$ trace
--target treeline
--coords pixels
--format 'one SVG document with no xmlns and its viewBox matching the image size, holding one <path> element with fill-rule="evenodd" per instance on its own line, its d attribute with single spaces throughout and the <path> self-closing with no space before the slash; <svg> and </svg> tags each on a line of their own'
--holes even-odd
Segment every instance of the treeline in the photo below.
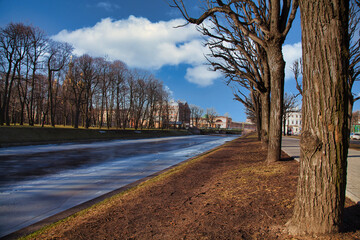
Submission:
<svg viewBox="0 0 360 240">
<path fill-rule="evenodd" d="M 129 69 L 122 61 L 110 61 L 105 58 L 95 58 L 88 55 L 72 57 L 73 47 L 66 43 L 57 42 L 50 39 L 38 28 L 20 23 L 11 23 L 0 29 L 0 125 L 21 124 L 28 124 L 32 126 L 36 124 L 45 125 L 70 125 L 76 128 L 80 126 L 87 128 L 91 127 L 142 128 L 169 128 L 169 115 L 170 108 L 168 92 L 162 82 L 146 71 Z"/>
</svg>

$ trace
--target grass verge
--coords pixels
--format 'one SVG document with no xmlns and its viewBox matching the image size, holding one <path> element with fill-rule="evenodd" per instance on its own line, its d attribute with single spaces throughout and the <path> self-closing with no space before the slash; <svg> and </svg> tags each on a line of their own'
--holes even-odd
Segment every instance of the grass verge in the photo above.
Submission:
<svg viewBox="0 0 360 240">
<path fill-rule="evenodd" d="M 0 129 L 0 147 L 3 147 L 17 145 L 43 144 L 54 143 L 58 143 L 70 141 L 89 141 L 98 140 L 121 139 L 149 138 L 154 137 L 179 136 L 189 134 L 189 132 L 182 130 L 142 130 L 134 131 L 136 130 L 94 129 L 77 129 L 57 127 L 56 128 L 50 127 L 25 127 L 27 126 L 19 127 L 13 126 L 9 127 L 3 126 Z"/>
</svg>

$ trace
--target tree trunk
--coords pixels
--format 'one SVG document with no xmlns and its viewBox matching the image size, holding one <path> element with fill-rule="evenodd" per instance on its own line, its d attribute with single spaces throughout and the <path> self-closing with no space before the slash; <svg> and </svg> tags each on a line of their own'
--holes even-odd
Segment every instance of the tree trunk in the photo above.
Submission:
<svg viewBox="0 0 360 240">
<path fill-rule="evenodd" d="M 300 146 L 301 150 L 300 173 L 293 217 L 288 224 L 289 231 L 293 234 L 316 233 L 328 233 L 337 232 L 341 229 L 345 197 L 348 138 L 348 89 L 347 81 L 349 57 L 348 22 L 348 13 L 349 5 L 348 1 L 338 0 L 321 0 L 317 1 L 303 0 L 300 4 L 302 29 L 303 67 L 303 118 L 301 142 Z"/>
<path fill-rule="evenodd" d="M 268 140 L 268 136 L 270 117 L 270 95 L 268 91 L 266 92 L 261 94 L 261 139 L 262 145 L 264 149 L 267 149 L 269 138 Z"/>
<path fill-rule="evenodd" d="M 280 160 L 281 152 L 281 139 L 282 135 L 281 132 L 282 114 L 283 104 L 284 82 L 284 75 L 285 63 L 283 59 L 282 50 L 282 41 L 279 39 L 273 42 L 268 48 L 267 54 L 270 71 L 271 90 L 270 113 L 269 140 L 268 148 L 267 163 L 271 163 Z"/>
<path fill-rule="evenodd" d="M 261 141 L 262 138 L 261 137 L 262 128 L 261 123 L 261 114 L 259 110 L 257 110 L 256 117 L 256 128 L 258 141 Z"/>
<path fill-rule="evenodd" d="M 77 99 L 77 101 L 75 107 L 75 113 L 74 124 L 74 128 L 76 128 L 76 130 L 79 126 L 79 122 L 80 112 L 81 102 L 80 104 L 81 99 Z"/>
<path fill-rule="evenodd" d="M 89 112 L 89 109 L 91 105 L 90 100 L 91 98 L 91 94 L 89 89 L 87 89 L 85 99 L 86 103 L 85 104 L 85 129 L 88 129 L 90 126 L 90 119 L 91 109 Z"/>
<path fill-rule="evenodd" d="M 268 138 L 269 136 L 270 113 L 270 75 L 269 71 L 270 71 L 267 60 L 263 61 L 263 75 L 264 91 L 260 93 L 262 94 L 260 95 L 261 101 L 261 140 L 263 149 L 267 149 L 269 140 Z"/>
<path fill-rule="evenodd" d="M 55 121 L 54 114 L 55 116 L 53 102 L 53 97 L 52 80 L 52 72 L 49 66 L 48 69 L 48 104 L 50 112 L 50 116 L 51 124 L 54 128 L 55 126 Z"/>
<path fill-rule="evenodd" d="M 258 92 L 252 91 L 251 93 L 251 97 L 254 109 L 255 116 L 256 118 L 256 127 L 258 140 L 261 141 L 262 123 L 261 118 L 262 120 L 261 113 L 261 106 L 260 108 L 261 102 Z"/>
<path fill-rule="evenodd" d="M 5 121 L 7 126 L 10 126 L 10 118 L 9 113 L 10 107 L 11 95 L 13 87 L 13 83 L 15 79 L 15 69 L 17 68 L 17 64 L 16 64 L 13 71 L 10 82 L 8 92 L 7 99 L 5 103 Z"/>
<path fill-rule="evenodd" d="M 34 100 L 35 76 L 36 69 L 34 65 L 34 67 L 32 73 L 31 87 L 30 100 L 29 112 L 28 116 L 29 120 L 29 124 L 30 126 L 34 126 L 34 121 L 35 121 L 33 105 L 34 105 Z"/>
</svg>

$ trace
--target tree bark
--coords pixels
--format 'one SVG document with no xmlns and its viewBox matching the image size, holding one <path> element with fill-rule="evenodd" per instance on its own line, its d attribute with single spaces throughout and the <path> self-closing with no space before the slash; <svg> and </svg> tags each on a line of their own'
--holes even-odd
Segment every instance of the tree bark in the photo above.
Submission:
<svg viewBox="0 0 360 240">
<path fill-rule="evenodd" d="M 288 228 L 291 234 L 319 233 L 328 233 L 337 232 L 341 229 L 345 197 L 348 139 L 348 87 L 347 83 L 349 59 L 348 18 L 349 2 L 341 0 L 321 0 L 317 1 L 303 0 L 300 3 L 302 33 L 303 65 L 303 117 L 302 126 L 303 132 L 301 138 L 300 173 L 293 217 L 288 223 Z"/>
<path fill-rule="evenodd" d="M 269 137 L 269 133 L 270 113 L 270 95 L 269 90 L 266 92 L 261 94 L 261 139 L 262 145 L 264 149 L 267 149 L 269 140 L 268 137 Z M 269 89 L 268 85 L 265 89 Z"/>
<path fill-rule="evenodd" d="M 262 123 L 261 118 L 262 120 L 260 105 L 261 103 L 259 102 L 259 98 L 257 98 L 257 102 L 253 102 L 255 106 L 256 114 L 256 126 L 258 141 L 261 141 L 262 125 L 261 125 Z"/>
<path fill-rule="evenodd" d="M 76 103 L 75 110 L 74 126 L 74 127 L 76 130 L 79 126 L 80 108 L 80 103 Z"/>
<path fill-rule="evenodd" d="M 282 50 L 282 40 L 278 39 L 271 43 L 267 50 L 268 62 L 270 70 L 271 91 L 270 110 L 270 117 L 269 136 L 267 163 L 271 163 L 280 160 L 281 152 L 281 138 L 282 136 L 281 131 L 282 121 L 283 95 L 284 91 L 285 63 L 283 59 Z"/>
<path fill-rule="evenodd" d="M 54 128 L 55 126 L 55 119 L 54 114 L 55 116 L 54 109 L 53 90 L 52 87 L 52 75 L 53 73 L 50 67 L 48 62 L 48 103 L 50 112 L 50 116 L 51 124 Z"/>
</svg>

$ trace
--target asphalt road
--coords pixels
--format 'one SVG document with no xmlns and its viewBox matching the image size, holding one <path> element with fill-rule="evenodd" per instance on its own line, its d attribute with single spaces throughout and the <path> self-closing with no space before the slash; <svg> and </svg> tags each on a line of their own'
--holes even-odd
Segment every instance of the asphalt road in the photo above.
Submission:
<svg viewBox="0 0 360 240">
<path fill-rule="evenodd" d="M 60 212 L 138 180 L 211 149 L 233 139 L 238 136 L 183 136 L 152 139 L 130 140 L 120 140 L 82 144 L 67 144 L 2 148 L 0 150 L 0 237 L 9 234 Z"/>
<path fill-rule="evenodd" d="M 360 203 L 360 150 L 348 149 L 348 156 L 347 179 L 346 196 L 355 202 Z M 282 150 L 295 159 L 299 161 L 300 159 L 300 148 L 299 144 L 300 140 L 296 138 L 290 137 L 282 137 Z"/>
</svg>

